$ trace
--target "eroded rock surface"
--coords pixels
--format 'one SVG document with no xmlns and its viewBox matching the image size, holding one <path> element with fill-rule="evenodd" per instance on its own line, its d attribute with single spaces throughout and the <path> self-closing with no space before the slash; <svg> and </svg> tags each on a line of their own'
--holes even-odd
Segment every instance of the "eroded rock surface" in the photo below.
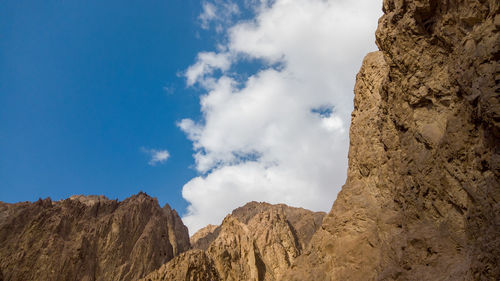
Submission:
<svg viewBox="0 0 500 281">
<path fill-rule="evenodd" d="M 500 2 L 496 0 L 473 1 L 417 0 L 383 0 L 384 15 L 380 20 L 376 36 L 380 52 L 367 54 L 357 78 L 350 136 L 348 178 L 328 215 L 285 206 L 252 202 L 228 215 L 220 226 L 209 226 L 191 237 L 194 249 L 172 258 L 190 246 L 186 231 L 176 213 L 167 208 L 160 209 L 154 200 L 141 194 L 121 203 L 101 197 L 73 197 L 60 203 L 42 199 L 38 203 L 0 204 L 0 279 L 9 280 L 135 280 L 169 260 L 142 280 L 199 280 L 208 281 L 231 280 L 285 281 L 368 280 L 500 280 L 500 69 Z"/>
<path fill-rule="evenodd" d="M 193 236 L 190 237 L 190 240 L 192 248 L 204 250 L 208 249 L 208 248 L 210 244 L 218 235 L 220 231 L 220 227 L 213 225 L 210 224 L 196 232 Z"/>
<path fill-rule="evenodd" d="M 355 106 L 351 124 L 348 179 L 321 228 L 313 237 L 310 250 L 300 257 L 284 280 L 500 280 L 500 182 L 500 105 L 499 72 L 498 61 L 500 57 L 500 1 L 385 0 L 383 6 L 385 15 L 381 18 L 377 32 L 377 43 L 381 51 L 368 55 L 358 76 L 355 91 Z"/>
<path fill-rule="evenodd" d="M 208 281 L 217 280 L 279 280 L 285 273 L 293 262 L 307 246 L 314 232 L 318 229 L 325 214 L 321 212 L 313 212 L 300 208 L 294 208 L 283 205 L 273 205 L 265 203 L 250 202 L 244 206 L 235 210 L 225 218 L 221 225 L 216 227 L 212 226 L 201 230 L 192 237 L 193 245 L 199 249 L 191 250 L 169 262 L 157 271 L 150 274 L 142 280 L 148 281 L 169 280 L 204 280 Z M 172 273 L 172 269 L 178 269 L 177 273 Z"/>
<path fill-rule="evenodd" d="M 158 269 L 139 281 L 175 280 L 198 281 L 223 281 L 220 278 L 213 261 L 204 251 L 196 249 L 181 254 L 169 262 L 163 265 Z"/>
<path fill-rule="evenodd" d="M 103 280 L 136 280 L 159 267 L 190 247 L 187 228 L 183 224 L 177 213 L 167 205 L 162 209 L 156 200 L 143 193 L 139 193 L 121 202 L 109 200 L 103 196 L 73 196 L 68 199 L 56 202 L 46 199 L 32 203 L 0 204 L 0 270 L 5 281 L 54 280 Z"/>
</svg>

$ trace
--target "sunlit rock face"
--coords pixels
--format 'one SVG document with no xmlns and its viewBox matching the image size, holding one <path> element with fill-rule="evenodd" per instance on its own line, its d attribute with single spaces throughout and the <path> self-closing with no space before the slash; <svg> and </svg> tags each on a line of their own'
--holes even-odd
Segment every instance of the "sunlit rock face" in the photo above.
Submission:
<svg viewBox="0 0 500 281">
<path fill-rule="evenodd" d="M 48 199 L 38 201 L 34 203 L 29 202 L 13 204 L 0 203 L 0 269 L 4 280 L 115 280 L 136 280 L 155 269 L 190 247 L 188 232 L 177 213 L 167 205 L 162 209 L 156 200 L 143 193 L 139 193 L 121 202 L 110 200 L 102 196 L 73 196 L 68 199 L 55 202 Z"/>
<path fill-rule="evenodd" d="M 284 280 L 498 280 L 500 276 L 499 258 L 500 254 L 500 165 L 500 119 L 499 88 L 500 18 L 498 1 L 441 1 L 435 0 L 397 1 L 385 0 L 383 6 L 385 15 L 380 19 L 377 34 L 377 43 L 381 52 L 368 54 L 358 75 L 355 90 L 355 105 L 351 124 L 348 179 L 321 228 L 311 240 L 311 249 L 300 257 L 290 273 Z"/>
<path fill-rule="evenodd" d="M 280 223 L 280 213 L 258 213 L 251 207 L 227 217 L 220 227 L 205 229 L 205 240 L 199 237 L 196 244 L 207 251 L 205 267 L 218 273 L 211 280 L 266 280 L 269 266 L 275 269 L 273 277 L 278 280 L 500 280 L 498 261 L 500 254 L 500 186 L 499 182 L 500 138 L 499 122 L 500 118 L 498 64 L 500 49 L 499 1 L 439 1 L 435 0 L 397 1 L 385 0 L 383 6 L 385 15 L 379 21 L 376 41 L 381 51 L 368 54 L 357 77 L 350 133 L 349 167 L 347 180 L 331 210 L 305 247 L 299 252 L 287 235 L 286 226 Z M 266 246 L 274 259 L 264 260 Z M 261 246 L 259 237 L 266 237 L 267 244 Z M 288 264 L 274 260 L 287 260 Z"/>
<path fill-rule="evenodd" d="M 252 202 L 235 210 L 218 226 L 207 226 L 191 237 L 192 250 L 187 232 L 175 211 L 159 207 L 157 201 L 141 193 L 122 202 L 112 201 L 102 197 L 75 197 L 62 201 L 41 200 L 35 203 L 0 204 L 0 280 L 205 280 L 311 281 L 352 280 L 500 280 L 500 182 L 500 94 L 498 62 L 500 58 L 500 5 L 499 1 L 384 0 L 384 15 L 379 22 L 377 41 L 380 51 L 368 54 L 357 76 L 350 134 L 348 178 L 328 215 L 286 206 Z"/>
<path fill-rule="evenodd" d="M 282 204 L 278 205 L 273 205 L 265 203 L 250 202 L 244 206 L 236 209 L 224 219 L 220 226 L 209 226 L 201 230 L 192 237 L 193 247 L 198 248 L 187 252 L 169 262 L 143 279 L 147 281 L 170 280 L 269 280 L 280 280 L 288 270 L 297 257 L 304 251 L 313 235 L 319 227 L 325 214 L 321 212 L 314 212 L 299 208 L 293 208 Z"/>
</svg>

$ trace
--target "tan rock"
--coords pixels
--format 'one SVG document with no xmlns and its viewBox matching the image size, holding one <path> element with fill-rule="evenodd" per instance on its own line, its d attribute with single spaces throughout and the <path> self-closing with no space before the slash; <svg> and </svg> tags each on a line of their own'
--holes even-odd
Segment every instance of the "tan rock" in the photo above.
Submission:
<svg viewBox="0 0 500 281">
<path fill-rule="evenodd" d="M 12 281 L 49 280 L 135 280 L 156 269 L 179 253 L 189 249 L 189 239 L 187 229 L 182 223 L 177 213 L 167 205 L 162 210 L 155 199 L 140 193 L 121 202 L 109 200 L 103 196 L 74 196 L 65 200 L 54 202 L 49 199 L 41 200 L 34 203 L 0 204 L 0 270 L 3 274 L 3 279 Z"/>
<path fill-rule="evenodd" d="M 206 250 L 209 246 L 212 241 L 217 237 L 220 230 L 218 226 L 210 224 L 196 232 L 193 236 L 190 237 L 190 240 L 192 248 L 197 249 Z"/>
<path fill-rule="evenodd" d="M 194 250 L 189 251 L 164 265 L 161 269 L 150 274 L 143 280 L 147 281 L 170 280 L 247 280 L 264 281 L 279 280 L 289 268 L 291 264 L 300 254 L 308 244 L 313 234 L 320 226 L 324 213 L 316 213 L 300 208 L 293 208 L 282 204 L 274 205 L 264 203 L 251 202 L 235 210 L 225 218 L 220 227 L 209 226 L 199 231 L 191 238 L 194 246 L 207 251 Z M 180 270 L 176 273 L 164 274 L 173 270 Z M 192 276 L 191 272 L 196 272 L 196 278 Z M 184 270 L 192 267 L 192 271 Z M 202 279 L 201 274 L 205 274 Z"/>
<path fill-rule="evenodd" d="M 381 51 L 367 56 L 358 75 L 355 90 L 355 106 L 351 123 L 348 178 L 330 212 L 325 218 L 322 227 L 313 237 L 310 250 L 299 257 L 284 280 L 500 280 L 500 203 L 499 163 L 500 155 L 498 55 L 500 51 L 500 32 L 495 22 L 500 10 L 500 2 L 494 1 L 384 0 L 384 15 L 379 22 L 377 43 Z"/>
<path fill-rule="evenodd" d="M 195 248 L 171 260 L 173 256 L 188 248 L 189 243 L 177 214 L 169 208 L 160 209 L 147 197 L 140 195 L 120 203 L 100 197 L 74 197 L 59 203 L 46 200 L 35 203 L 0 204 L 0 272 L 5 280 L 135 280 L 164 262 L 170 260 L 141 280 L 235 280 L 282 281 L 365 280 L 500 280 L 500 94 L 498 62 L 500 50 L 500 1 L 383 0 L 384 15 L 378 23 L 377 43 L 381 51 L 368 54 L 357 77 L 350 133 L 349 165 L 347 180 L 328 215 L 280 205 L 252 202 L 235 210 L 218 227 L 210 226 L 191 237 Z"/>
<path fill-rule="evenodd" d="M 207 281 L 219 281 L 221 280 L 211 258 L 202 250 L 194 249 L 196 250 L 190 250 L 179 255 L 169 262 L 163 265 L 158 269 L 139 281 L 164 281 L 177 280 L 196 281 L 200 280 Z"/>
</svg>

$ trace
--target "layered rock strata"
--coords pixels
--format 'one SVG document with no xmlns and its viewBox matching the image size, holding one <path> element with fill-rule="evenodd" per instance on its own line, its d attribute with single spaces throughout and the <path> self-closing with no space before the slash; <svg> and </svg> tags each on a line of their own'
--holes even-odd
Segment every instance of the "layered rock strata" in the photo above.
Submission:
<svg viewBox="0 0 500 281">
<path fill-rule="evenodd" d="M 274 205 L 263 203 L 251 202 L 242 207 L 235 210 L 225 218 L 221 225 L 217 227 L 211 226 L 201 230 L 192 237 L 193 246 L 199 248 L 187 252 L 171 261 L 142 280 L 148 281 L 169 280 L 203 280 L 207 281 L 222 280 L 279 280 L 285 273 L 293 262 L 307 246 L 314 232 L 318 229 L 325 214 L 320 212 L 315 213 L 301 208 L 294 208 L 283 205 Z"/>
<path fill-rule="evenodd" d="M 355 91 L 355 106 L 351 124 L 348 178 L 330 212 L 325 218 L 322 227 L 313 237 L 310 250 L 300 257 L 284 280 L 500 280 L 500 86 L 500 70 L 498 64 L 500 57 L 500 1 L 385 0 L 383 5 L 384 15 L 380 20 L 376 36 L 380 52 L 368 54 L 358 75 Z"/>
<path fill-rule="evenodd" d="M 162 209 L 156 200 L 143 193 L 140 193 L 121 202 L 109 200 L 103 196 L 74 196 L 68 199 L 56 202 L 46 199 L 32 203 L 28 202 L 12 204 L 0 203 L 0 270 L 5 281 L 54 280 L 85 280 L 89 281 L 126 280 L 136 280 L 159 267 L 190 247 L 188 232 L 175 210 L 171 210 L 168 204 Z"/>
</svg>

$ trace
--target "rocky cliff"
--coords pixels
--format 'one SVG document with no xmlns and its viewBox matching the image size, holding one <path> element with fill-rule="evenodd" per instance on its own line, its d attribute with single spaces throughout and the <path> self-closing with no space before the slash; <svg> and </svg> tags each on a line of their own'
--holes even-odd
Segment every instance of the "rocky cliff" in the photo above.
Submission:
<svg viewBox="0 0 500 281">
<path fill-rule="evenodd" d="M 29 202 L 13 204 L 0 203 L 0 278 L 6 281 L 51 280 L 85 280 L 89 281 L 128 280 L 136 280 L 159 267 L 190 247 L 188 232 L 175 210 L 171 210 L 168 205 L 161 209 L 157 201 L 142 192 L 121 202 L 109 200 L 103 196 L 73 196 L 68 199 L 55 202 L 48 199 L 38 201 L 34 203 Z"/>
<path fill-rule="evenodd" d="M 167 206 L 161 209 L 155 200 L 141 193 L 120 203 L 100 197 L 75 197 L 59 202 L 41 200 L 35 203 L 0 204 L 0 280 L 136 280 L 151 271 L 142 281 L 173 280 L 235 280 L 282 281 L 299 280 L 500 280 L 500 68 L 500 2 L 496 0 L 383 0 L 383 12 L 376 35 L 380 51 L 368 54 L 357 77 L 350 133 L 349 165 L 347 180 L 328 215 L 280 205 L 251 202 L 226 217 L 220 226 L 209 226 L 191 237 L 192 249 L 176 256 L 190 247 L 187 231 L 176 213 Z"/>
<path fill-rule="evenodd" d="M 280 280 L 290 266 L 308 245 L 313 234 L 318 229 L 325 214 L 320 212 L 313 212 L 299 208 L 294 208 L 283 205 L 273 205 L 265 203 L 250 202 L 244 206 L 235 210 L 225 218 L 220 226 L 210 226 L 199 231 L 192 238 L 193 246 L 199 248 L 187 252 L 169 262 L 158 270 L 150 274 L 142 280 L 148 281 L 171 280 L 202 280 L 206 281 L 221 280 Z"/>
<path fill-rule="evenodd" d="M 385 0 L 383 4 L 384 16 L 380 19 L 376 37 L 381 52 L 369 54 L 365 59 L 357 80 L 355 91 L 355 106 L 351 124 L 348 179 L 321 228 L 313 237 L 310 250 L 299 258 L 293 268 L 283 280 L 500 280 L 500 127 L 500 70 L 498 64 L 500 57 L 500 1 Z"/>
<path fill-rule="evenodd" d="M 302 280 L 500 280 L 500 127 L 500 70 L 498 64 L 500 57 L 500 1 L 385 0 L 383 4 L 384 16 L 380 19 L 376 37 L 380 51 L 367 55 L 357 78 L 350 136 L 349 165 L 347 180 L 330 212 L 305 246 L 294 241 L 282 219 L 283 212 L 262 212 L 259 206 L 246 207 L 226 218 L 221 226 L 207 228 L 193 240 L 193 245 L 206 250 L 189 252 L 164 266 L 149 280 Z M 184 270 L 175 278 L 162 274 L 176 267 Z M 198 279 L 202 272 L 211 274 Z"/>
</svg>

